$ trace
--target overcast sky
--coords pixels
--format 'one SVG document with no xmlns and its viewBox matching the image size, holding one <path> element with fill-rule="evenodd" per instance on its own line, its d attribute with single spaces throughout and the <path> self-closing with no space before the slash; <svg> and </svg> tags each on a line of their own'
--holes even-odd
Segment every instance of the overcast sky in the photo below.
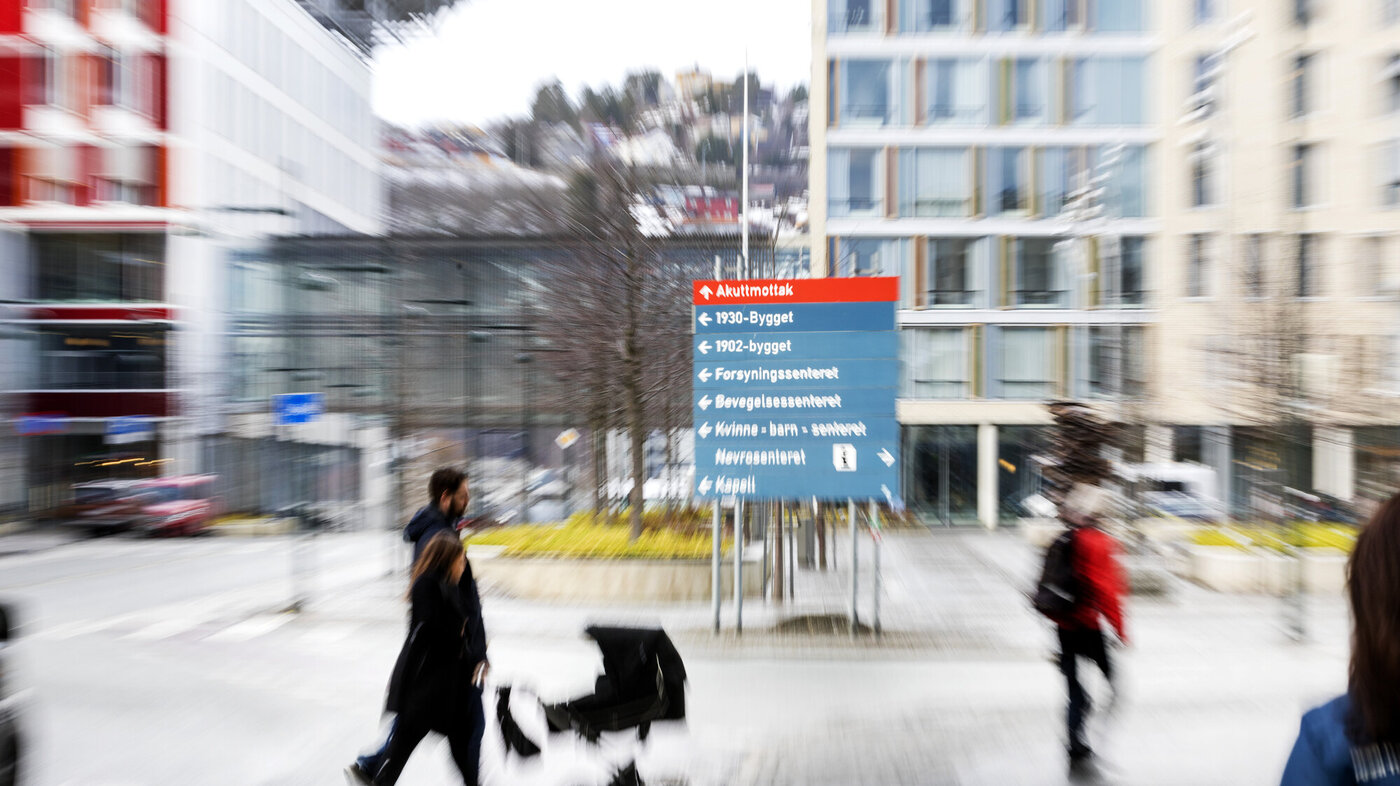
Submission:
<svg viewBox="0 0 1400 786">
<path fill-rule="evenodd" d="M 440 23 L 433 36 L 378 50 L 375 61 L 374 106 L 377 113 L 391 122 L 413 125 L 442 120 L 481 124 L 504 116 L 526 114 L 537 85 L 556 76 L 574 99 L 584 85 L 620 84 L 628 71 L 655 68 L 672 80 L 677 71 L 698 64 L 720 80 L 733 81 L 742 72 L 746 45 L 751 65 L 763 81 L 785 90 L 810 78 L 810 0 L 709 0 L 703 3 L 682 3 L 671 0 L 471 0 L 458 6 Z"/>
</svg>

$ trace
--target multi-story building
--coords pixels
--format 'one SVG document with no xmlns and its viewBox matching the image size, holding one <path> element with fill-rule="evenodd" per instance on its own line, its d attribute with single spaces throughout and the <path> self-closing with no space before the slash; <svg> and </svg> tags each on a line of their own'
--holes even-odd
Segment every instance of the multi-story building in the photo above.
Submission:
<svg viewBox="0 0 1400 786">
<path fill-rule="evenodd" d="M 902 383 L 898 404 L 904 451 L 903 499 L 912 509 L 932 521 L 996 523 L 1019 514 L 1019 503 L 1036 488 L 1047 400 L 1062 398 L 1132 400 L 1144 386 L 1143 347 L 1152 317 L 1146 284 L 1157 231 L 1153 159 L 1162 137 L 1150 78 L 1159 42 L 1145 0 L 814 0 L 810 219 L 816 275 L 901 275 Z"/>
<path fill-rule="evenodd" d="M 2 298 L 12 303 L 30 345 L 18 374 L 8 379 L 15 414 L 48 413 L 46 419 L 18 418 L 27 506 L 39 512 L 61 501 L 72 482 L 119 473 L 143 474 L 200 472 L 197 435 L 219 430 L 224 382 L 222 315 L 228 257 L 269 234 L 376 233 L 380 227 L 375 121 L 370 109 L 368 52 L 325 27 L 292 0 L 0 0 L 0 221 L 4 224 Z"/>
<path fill-rule="evenodd" d="M 1159 326 L 1154 343 L 1154 440 L 1177 459 L 1202 461 L 1216 467 L 1224 496 L 1238 508 L 1249 504 L 1256 481 L 1280 474 L 1293 488 L 1316 490 L 1346 499 L 1394 493 L 1399 439 L 1400 309 L 1400 36 L 1400 4 L 1386 0 L 1334 3 L 1269 0 L 1198 0 L 1162 6 L 1157 21 L 1162 47 L 1156 56 L 1154 118 L 1162 130 L 1155 204 L 1163 230 L 1153 271 Z"/>
</svg>

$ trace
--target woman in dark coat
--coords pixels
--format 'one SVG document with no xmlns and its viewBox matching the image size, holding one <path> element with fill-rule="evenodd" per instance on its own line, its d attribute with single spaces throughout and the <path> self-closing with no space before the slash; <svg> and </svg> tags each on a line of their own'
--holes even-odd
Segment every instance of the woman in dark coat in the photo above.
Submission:
<svg viewBox="0 0 1400 786">
<path fill-rule="evenodd" d="M 386 711 L 399 715 L 385 763 L 373 782 L 386 786 L 394 785 L 413 750 L 430 730 L 447 736 L 452 754 L 467 786 L 476 786 L 484 721 L 481 687 L 489 667 L 478 591 L 458 537 L 441 532 L 428 543 L 414 566 L 409 594 L 411 609 L 409 633 L 391 676 Z"/>
</svg>

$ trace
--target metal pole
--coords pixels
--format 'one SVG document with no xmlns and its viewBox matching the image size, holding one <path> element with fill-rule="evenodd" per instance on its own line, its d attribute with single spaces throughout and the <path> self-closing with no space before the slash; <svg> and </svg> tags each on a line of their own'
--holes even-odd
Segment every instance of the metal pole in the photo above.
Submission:
<svg viewBox="0 0 1400 786">
<path fill-rule="evenodd" d="M 744 504 L 742 500 L 737 500 L 735 508 L 734 541 L 734 591 L 735 625 L 736 633 L 742 633 L 743 589 L 743 532 Z"/>
<path fill-rule="evenodd" d="M 880 605 L 882 586 L 881 561 L 882 538 L 879 526 L 879 513 L 877 503 L 872 499 L 869 504 L 869 519 L 873 540 L 873 569 L 874 577 L 873 618 L 872 622 L 874 632 L 877 637 L 881 634 Z"/>
<path fill-rule="evenodd" d="M 749 95 L 749 72 L 748 53 L 746 49 L 743 79 L 743 105 L 741 137 L 743 149 L 742 153 L 741 226 L 741 243 L 744 268 L 744 278 L 750 277 L 749 260 Z"/>
<path fill-rule="evenodd" d="M 858 597 L 858 537 L 856 515 L 856 507 L 853 498 L 848 498 L 848 520 L 852 553 L 851 558 L 851 577 L 850 630 L 852 637 L 856 637 L 858 630 L 858 609 L 857 605 Z"/>
<path fill-rule="evenodd" d="M 713 502 L 714 506 L 712 530 L 713 544 L 712 569 L 713 567 L 712 588 L 713 616 L 714 633 L 720 633 L 721 624 L 722 588 L 722 505 L 720 499 L 716 498 Z"/>
<path fill-rule="evenodd" d="M 795 598 L 795 574 L 797 566 L 797 557 L 796 553 L 798 517 L 796 506 L 785 506 L 787 510 L 787 527 L 789 539 L 788 544 L 788 598 Z"/>
</svg>

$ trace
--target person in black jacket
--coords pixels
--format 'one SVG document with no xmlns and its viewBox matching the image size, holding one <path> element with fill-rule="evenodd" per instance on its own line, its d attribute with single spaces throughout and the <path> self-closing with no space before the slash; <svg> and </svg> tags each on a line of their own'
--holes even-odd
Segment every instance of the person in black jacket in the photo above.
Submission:
<svg viewBox="0 0 1400 786">
<path fill-rule="evenodd" d="M 404 528 L 404 540 L 414 543 L 414 559 L 416 563 L 428 541 L 439 532 L 456 533 L 459 522 L 470 500 L 468 476 L 465 472 L 450 466 L 435 470 L 429 480 L 429 503 L 419 510 Z"/>
<path fill-rule="evenodd" d="M 389 685 L 386 711 L 397 713 L 398 719 L 385 762 L 372 781 L 379 786 L 395 784 L 410 755 L 428 732 L 435 731 L 448 737 L 453 758 L 467 786 L 477 785 L 480 749 L 484 728 L 482 686 L 489 670 L 479 594 L 460 543 L 455 534 L 440 533 L 429 539 L 414 567 L 409 594 L 411 605 L 409 633 L 397 661 Z"/>
</svg>

